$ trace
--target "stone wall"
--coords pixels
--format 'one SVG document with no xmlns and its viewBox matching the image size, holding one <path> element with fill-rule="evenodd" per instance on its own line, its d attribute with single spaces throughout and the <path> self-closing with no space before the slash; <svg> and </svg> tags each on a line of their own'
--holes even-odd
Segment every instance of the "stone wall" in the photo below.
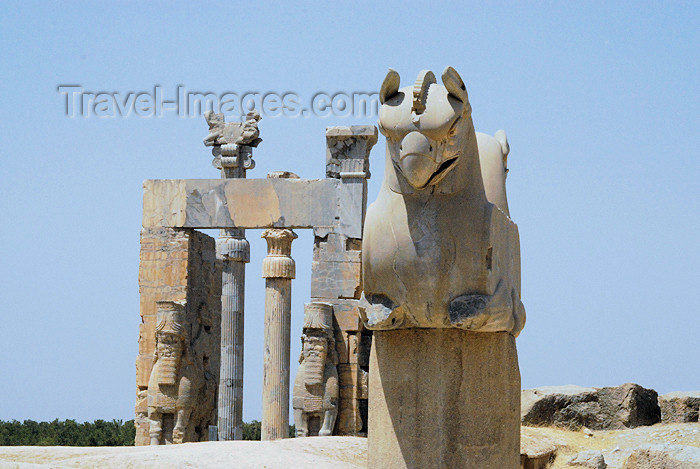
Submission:
<svg viewBox="0 0 700 469">
<path fill-rule="evenodd" d="M 208 425 L 216 425 L 216 398 L 220 361 L 221 268 L 216 259 L 214 239 L 204 234 L 191 229 L 158 228 L 144 228 L 141 233 L 141 247 L 139 277 L 141 323 L 139 327 L 139 352 L 136 362 L 136 406 L 135 411 L 136 445 L 146 445 L 150 444 L 147 402 L 149 381 L 154 361 L 156 327 L 157 323 L 157 301 L 171 301 L 185 305 L 186 353 L 197 371 L 193 384 L 194 394 L 191 398 L 196 403 L 185 430 L 184 441 L 200 441 L 208 439 Z M 168 428 L 163 428 L 164 438 L 168 441 Z"/>
<path fill-rule="evenodd" d="M 362 234 L 367 203 L 367 180 L 370 176 L 369 167 L 369 152 L 377 140 L 377 130 L 374 126 L 328 127 L 326 134 L 327 151 L 326 166 L 326 178 L 341 180 L 338 191 L 338 226 L 332 229 L 314 228 L 315 240 L 313 256 L 311 287 L 311 302 L 319 301 L 333 305 L 335 343 L 339 361 L 338 366 L 339 390 L 338 413 L 334 435 L 366 435 L 367 423 L 367 381 L 369 369 L 369 354 L 372 334 L 361 325 L 358 304 L 362 290 L 361 267 Z"/>
<path fill-rule="evenodd" d="M 320 301 L 333 305 L 335 343 L 338 359 L 339 396 L 335 435 L 358 435 L 366 433 L 367 423 L 367 379 L 369 368 L 369 352 L 371 344 L 371 332 L 364 329 L 359 319 L 358 304 L 361 289 L 360 266 L 361 240 L 350 238 L 334 233 L 329 233 L 323 238 L 316 236 L 314 248 L 314 262 L 312 274 L 312 301 Z"/>
</svg>

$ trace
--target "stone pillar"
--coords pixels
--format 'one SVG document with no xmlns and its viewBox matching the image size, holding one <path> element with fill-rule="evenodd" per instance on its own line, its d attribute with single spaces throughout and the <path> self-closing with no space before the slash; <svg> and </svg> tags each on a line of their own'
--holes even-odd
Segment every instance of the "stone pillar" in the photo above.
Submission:
<svg viewBox="0 0 700 469">
<path fill-rule="evenodd" d="M 291 291 L 291 281 L 295 276 L 295 262 L 290 256 L 292 241 L 298 237 L 291 229 L 268 229 L 261 234 L 266 239 L 268 247 L 268 256 L 263 260 L 262 275 L 266 280 L 265 312 L 264 325 L 264 354 L 262 418 L 262 440 L 272 440 L 288 437 L 289 413 L 290 349 Z"/>
<path fill-rule="evenodd" d="M 520 396 L 520 378 L 514 337 L 507 332 L 477 333 L 456 329 L 400 329 L 389 331 L 375 331 L 370 358 L 369 393 L 369 430 L 368 467 L 395 468 L 420 468 L 424 467 L 502 469 L 519 468 Z"/>
<path fill-rule="evenodd" d="M 250 248 L 243 229 L 222 229 L 217 240 L 217 254 L 223 263 L 222 274 L 222 311 L 221 334 L 221 371 L 219 384 L 217 433 L 220 441 L 242 440 L 243 377 L 244 369 L 244 307 L 245 285 L 245 263 L 249 262 Z M 221 158 L 222 162 L 221 173 L 222 178 L 246 178 L 246 168 L 240 165 L 226 166 L 226 151 L 224 150 Z"/>
<path fill-rule="evenodd" d="M 245 263 L 249 262 L 249 244 L 242 229 L 221 230 L 217 245 L 217 254 L 223 263 L 222 281 L 221 357 L 221 376 L 219 384 L 218 405 L 218 434 L 220 440 L 242 440 L 243 373 L 244 369 L 244 303 L 245 281 Z"/>
<path fill-rule="evenodd" d="M 365 383 L 369 369 L 369 349 L 372 334 L 361 325 L 358 312 L 358 303 L 362 289 L 361 270 L 362 231 L 367 202 L 367 181 L 370 176 L 369 152 L 377 141 L 377 129 L 373 126 L 352 126 L 348 127 L 330 127 L 326 129 L 326 177 L 339 180 L 338 194 L 339 222 L 336 228 L 314 227 L 315 238 L 311 279 L 311 301 L 332 304 L 334 321 L 334 340 L 338 357 L 339 395 L 337 423 L 334 435 L 366 435 L 367 413 L 367 396 Z"/>
<path fill-rule="evenodd" d="M 157 419 L 162 428 L 165 441 L 172 441 L 175 423 L 180 420 L 178 431 L 184 442 L 207 441 L 206 428 L 216 424 L 216 392 L 219 379 L 220 361 L 219 348 L 220 344 L 221 278 L 220 264 L 216 260 L 214 239 L 195 230 L 152 227 L 142 229 L 139 277 L 139 289 L 141 296 L 141 323 L 139 329 L 139 355 L 136 362 L 137 388 L 135 446 L 149 445 L 151 440 L 149 435 L 151 423 L 148 418 L 148 398 L 156 389 L 150 389 L 154 366 L 158 366 L 156 361 L 157 337 L 160 324 L 158 313 L 161 304 L 168 309 L 175 303 L 178 310 L 184 309 L 184 317 L 179 318 L 187 335 L 182 371 L 189 382 L 188 397 L 191 411 L 189 415 L 176 416 L 171 410 L 163 410 L 161 405 L 153 405 L 161 408 L 162 418 Z"/>
<path fill-rule="evenodd" d="M 525 314 L 520 288 L 520 250 L 517 226 L 497 204 L 506 200 L 504 185 L 508 147 L 502 132 L 490 140 L 476 139 L 465 83 L 452 67 L 445 68 L 440 85 L 431 71 L 423 70 L 413 84 L 400 88 L 400 76 L 390 69 L 381 87 L 379 121 L 387 140 L 386 165 L 380 194 L 366 212 L 362 250 L 362 294 L 359 309 L 364 325 L 373 332 L 369 369 L 368 467 L 389 468 L 451 468 L 516 469 L 520 467 L 520 382 L 515 339 L 524 326 Z M 481 161 L 487 157 L 494 160 L 482 168 Z M 488 196 L 485 185 L 494 189 Z"/>
<path fill-rule="evenodd" d="M 244 315 L 245 263 L 249 262 L 249 245 L 243 229 L 221 229 L 217 244 L 217 254 L 223 264 L 222 279 L 221 356 L 221 367 L 218 400 L 218 439 L 225 440 L 242 440 L 243 373 L 244 365 Z M 206 113 L 205 117 L 209 126 L 209 134 L 204 140 L 204 145 L 213 147 L 211 152 L 215 157 L 212 165 L 221 170 L 222 179 L 235 178 L 245 178 L 247 170 L 254 168 L 255 164 L 252 158 L 252 147 L 256 147 L 261 141 L 257 126 L 260 116 L 256 111 L 251 111 L 244 122 L 225 123 L 223 114 Z"/>
</svg>

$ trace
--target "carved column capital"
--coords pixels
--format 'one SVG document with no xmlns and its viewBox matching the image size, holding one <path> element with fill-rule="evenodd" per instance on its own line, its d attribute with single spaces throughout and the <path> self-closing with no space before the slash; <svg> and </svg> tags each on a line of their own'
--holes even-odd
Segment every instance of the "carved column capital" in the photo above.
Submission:
<svg viewBox="0 0 700 469">
<path fill-rule="evenodd" d="M 377 128 L 373 126 L 351 126 L 347 127 L 339 126 L 327 128 L 326 133 L 327 158 L 326 169 L 326 177 L 335 178 L 361 178 L 366 179 L 370 178 L 369 167 L 369 154 L 371 149 L 377 141 Z"/>
<path fill-rule="evenodd" d="M 291 279 L 295 278 L 295 261 L 290 257 L 292 241 L 298 237 L 291 229 L 268 229 L 262 232 L 261 237 L 267 240 L 268 253 L 267 257 L 263 260 L 262 273 L 262 278 L 284 278 Z"/>
<path fill-rule="evenodd" d="M 240 237 L 232 237 L 222 236 L 216 241 L 217 252 L 220 258 L 225 261 L 231 261 L 248 263 L 250 260 L 250 245 L 246 238 Z"/>
</svg>

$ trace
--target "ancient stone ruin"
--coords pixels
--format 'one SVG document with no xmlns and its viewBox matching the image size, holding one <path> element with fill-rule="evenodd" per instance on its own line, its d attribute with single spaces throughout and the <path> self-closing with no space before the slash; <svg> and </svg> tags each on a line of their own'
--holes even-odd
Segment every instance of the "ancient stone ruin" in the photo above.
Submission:
<svg viewBox="0 0 700 469">
<path fill-rule="evenodd" d="M 247 171 L 254 168 L 253 148 L 261 142 L 257 125 L 260 115 L 251 111 L 244 122 L 226 123 L 222 114 L 206 114 L 209 132 L 203 143 L 212 147 L 213 165 L 221 171 L 221 179 L 193 180 L 145 180 L 140 276 L 141 318 L 137 368 L 136 445 L 209 440 L 209 428 L 217 427 L 212 436 L 224 440 L 241 438 L 243 394 L 243 352 L 245 264 L 249 262 L 249 246 L 244 229 L 265 229 L 262 236 L 268 241 L 268 255 L 263 262 L 263 276 L 266 282 L 263 402 L 263 440 L 287 437 L 290 387 L 290 347 L 291 281 L 296 275 L 291 245 L 297 229 L 315 230 L 310 295 L 311 305 L 323 304 L 324 317 L 304 330 L 310 349 L 316 325 L 323 324 L 326 352 L 336 372 L 332 410 L 318 405 L 313 398 L 304 398 L 300 409 L 312 434 L 359 435 L 367 431 L 367 379 L 371 333 L 361 325 L 358 307 L 361 291 L 361 250 L 369 171 L 369 152 L 378 139 L 375 126 L 332 127 L 327 130 L 326 178 L 307 180 L 286 171 L 272 173 L 261 179 L 246 179 Z M 178 338 L 183 356 L 194 362 L 187 379 L 199 394 L 189 419 L 180 417 L 173 405 L 150 408 L 149 396 L 158 392 L 157 340 L 157 305 L 161 301 L 174 302 L 186 312 L 177 322 L 185 333 Z M 221 229 L 218 241 L 195 230 L 208 228 Z M 315 428 L 318 409 L 325 409 L 319 428 Z"/>
<path fill-rule="evenodd" d="M 331 436 L 338 413 L 338 355 L 335 349 L 335 341 L 333 331 L 333 309 L 331 304 L 318 302 L 305 304 L 305 314 L 302 339 L 303 348 L 299 360 L 300 364 L 294 384 L 293 399 L 294 419 L 297 437 L 304 437 L 315 434 L 322 436 Z"/>
<path fill-rule="evenodd" d="M 459 74 L 449 66 L 442 74 L 442 86 L 431 71 L 422 71 L 413 85 L 401 88 L 399 74 L 390 69 L 381 87 L 379 127 L 387 140 L 384 180 L 377 200 L 366 210 L 370 150 L 377 140 L 377 128 L 369 126 L 327 128 L 326 179 L 302 179 L 287 170 L 269 174 L 265 178 L 247 179 L 245 173 L 255 167 L 251 152 L 260 143 L 257 112 L 251 112 L 242 123 L 226 123 L 222 115 L 208 114 L 209 134 L 203 142 L 211 148 L 222 179 L 149 180 L 145 182 L 140 280 L 142 323 L 137 364 L 137 445 L 207 440 L 215 425 L 220 439 L 240 439 L 243 378 L 244 281 L 249 252 L 245 229 L 262 229 L 269 248 L 262 269 L 266 285 L 262 438 L 269 440 L 287 437 L 290 390 L 291 283 L 297 274 L 292 247 L 298 229 L 314 229 L 310 300 L 304 309 L 303 348 L 292 397 L 297 436 L 369 435 L 369 467 L 440 467 L 517 468 L 520 463 L 520 379 L 515 340 L 525 324 L 525 312 L 520 296 L 520 259 L 518 230 L 509 213 L 505 187 L 509 146 L 503 130 L 492 136 L 475 132 L 467 92 Z M 218 242 L 196 231 L 204 228 L 221 229 Z"/>
<path fill-rule="evenodd" d="M 142 322 L 139 328 L 139 354 L 136 361 L 136 445 L 207 440 L 208 425 L 216 425 L 216 399 L 220 361 L 219 353 L 221 310 L 221 276 L 216 257 L 214 239 L 194 230 L 181 230 L 164 227 L 144 227 L 141 233 L 141 257 L 139 277 Z M 174 436 L 174 429 L 179 420 L 180 426 Z M 186 409 L 191 409 L 190 415 L 185 417 Z"/>
</svg>

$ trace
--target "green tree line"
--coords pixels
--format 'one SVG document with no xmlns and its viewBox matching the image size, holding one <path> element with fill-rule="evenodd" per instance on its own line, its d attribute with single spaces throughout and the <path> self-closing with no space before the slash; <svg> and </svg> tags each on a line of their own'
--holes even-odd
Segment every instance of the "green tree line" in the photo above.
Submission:
<svg viewBox="0 0 700 469">
<path fill-rule="evenodd" d="M 61 421 L 56 419 L 50 422 L 37 422 L 32 420 L 16 421 L 0 421 L 0 446 L 133 446 L 135 435 L 134 421 L 113 420 L 110 422 L 102 420 L 80 423 L 70 419 Z M 243 422 L 243 440 L 261 440 L 261 422 L 254 420 L 249 423 Z M 289 436 L 294 438 L 294 426 L 290 426 Z"/>
<path fill-rule="evenodd" d="M 242 440 L 261 440 L 261 421 L 253 420 L 249 423 L 243 422 L 242 429 Z M 290 425 L 288 434 L 289 438 L 294 438 L 296 434 L 295 425 Z"/>
<path fill-rule="evenodd" d="M 0 421 L 0 446 L 129 446 L 134 444 L 135 429 L 133 420 L 126 421 L 118 420 L 106 421 L 102 420 L 80 423 L 70 419 L 61 421 L 56 419 L 50 422 L 38 422 L 31 420 L 20 422 L 15 420 L 9 421 Z"/>
</svg>

